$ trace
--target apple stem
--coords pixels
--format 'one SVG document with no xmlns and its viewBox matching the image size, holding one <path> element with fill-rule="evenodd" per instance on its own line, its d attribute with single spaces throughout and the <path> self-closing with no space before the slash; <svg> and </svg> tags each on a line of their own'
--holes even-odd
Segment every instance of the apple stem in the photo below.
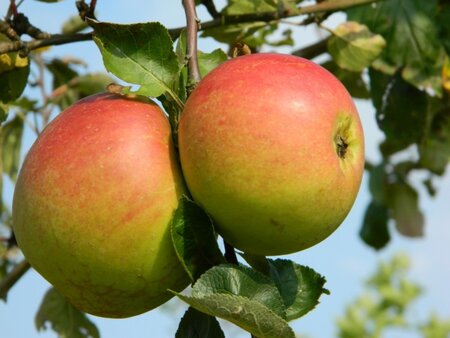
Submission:
<svg viewBox="0 0 450 338">
<path fill-rule="evenodd" d="M 198 63 L 197 52 L 197 34 L 200 24 L 200 22 L 197 16 L 195 6 L 195 0 L 182 0 L 183 6 L 185 10 L 186 16 L 187 40 L 187 44 L 186 57 L 188 65 L 188 84 L 187 88 L 188 92 L 188 96 L 193 90 L 199 81 L 200 83 L 201 77 Z"/>
<path fill-rule="evenodd" d="M 237 258 L 234 247 L 232 246 L 224 240 L 225 254 L 225 258 L 229 263 L 237 265 L 239 264 Z"/>
</svg>

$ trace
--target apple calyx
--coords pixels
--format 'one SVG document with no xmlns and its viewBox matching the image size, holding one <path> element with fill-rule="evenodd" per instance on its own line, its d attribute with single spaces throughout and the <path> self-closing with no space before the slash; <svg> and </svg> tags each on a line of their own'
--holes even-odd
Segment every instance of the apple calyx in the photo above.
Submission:
<svg viewBox="0 0 450 338">
<path fill-rule="evenodd" d="M 345 159 L 345 156 L 348 148 L 348 144 L 344 138 L 340 135 L 338 135 L 336 141 L 335 140 L 336 147 L 336 151 L 338 155 L 341 159 Z"/>
</svg>

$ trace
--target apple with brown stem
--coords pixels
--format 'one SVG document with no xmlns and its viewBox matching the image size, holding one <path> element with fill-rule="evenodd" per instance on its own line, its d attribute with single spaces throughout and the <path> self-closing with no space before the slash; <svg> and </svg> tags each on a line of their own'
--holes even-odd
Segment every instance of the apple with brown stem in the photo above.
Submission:
<svg viewBox="0 0 450 338">
<path fill-rule="evenodd" d="M 182 167 L 188 187 L 194 198 L 215 220 L 218 231 L 228 243 L 245 252 L 261 255 L 278 255 L 292 253 L 312 246 L 329 236 L 342 222 L 353 205 L 360 186 L 364 163 L 364 143 L 363 132 L 357 111 L 351 97 L 341 82 L 325 69 L 308 60 L 290 55 L 272 54 L 254 54 L 236 58 L 222 64 L 204 78 L 189 97 L 181 117 L 179 128 L 179 144 Z"/>
</svg>

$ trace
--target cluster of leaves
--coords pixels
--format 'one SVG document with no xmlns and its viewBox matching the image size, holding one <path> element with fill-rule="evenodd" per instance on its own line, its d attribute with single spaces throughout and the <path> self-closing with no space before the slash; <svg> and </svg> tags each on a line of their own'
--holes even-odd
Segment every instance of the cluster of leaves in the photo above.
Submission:
<svg viewBox="0 0 450 338">
<path fill-rule="evenodd" d="M 420 286 L 410 281 L 407 275 L 410 266 L 408 257 L 402 254 L 398 254 L 389 261 L 380 263 L 378 270 L 366 281 L 366 291 L 347 307 L 345 314 L 338 319 L 338 338 L 356 338 L 365 337 L 380 338 L 386 336 L 387 332 L 394 329 L 406 332 L 420 332 L 420 336 L 426 338 L 441 338 L 450 336 L 450 320 L 442 320 L 433 314 L 423 322 L 417 322 L 417 320 L 409 319 L 408 313 L 412 305 L 420 296 L 422 292 Z"/>
<path fill-rule="evenodd" d="M 388 224 L 390 220 L 394 221 L 398 232 L 406 236 L 415 237 L 423 235 L 424 217 L 418 206 L 419 195 L 410 178 L 412 173 L 419 170 L 427 174 L 428 178 L 422 182 L 430 196 L 434 196 L 436 190 L 433 184 L 433 177 L 444 175 L 450 155 L 450 105 L 448 80 L 450 51 L 447 38 L 450 27 L 450 7 L 448 2 L 435 0 L 424 2 L 415 0 L 406 2 L 398 1 L 386 1 L 378 3 L 373 7 L 352 8 L 347 11 L 348 19 L 364 25 L 374 34 L 383 38 L 385 42 L 378 55 L 368 69 L 369 96 L 376 110 L 376 121 L 386 138 L 379 147 L 383 158 L 379 164 L 367 166 L 370 177 L 370 188 L 372 200 L 367 209 L 361 232 L 362 239 L 368 244 L 377 249 L 384 247 L 390 239 Z M 398 160 L 400 154 L 412 154 L 405 160 Z M 373 48 L 373 44 L 364 48 L 368 54 Z"/>
</svg>

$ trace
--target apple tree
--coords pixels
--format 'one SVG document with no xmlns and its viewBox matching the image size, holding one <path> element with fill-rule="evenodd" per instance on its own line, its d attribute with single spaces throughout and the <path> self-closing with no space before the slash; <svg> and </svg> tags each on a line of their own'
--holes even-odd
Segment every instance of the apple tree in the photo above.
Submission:
<svg viewBox="0 0 450 338">
<path fill-rule="evenodd" d="M 375 107 L 378 127 L 385 137 L 380 147 L 381 159 L 379 163 L 365 162 L 371 196 L 361 227 L 360 236 L 366 244 L 378 250 L 386 246 L 391 236 L 388 224 L 393 223 L 397 232 L 407 237 L 423 236 L 425 216 L 418 206 L 419 191 L 410 181 L 415 172 L 426 173 L 427 177 L 422 183 L 427 194 L 434 196 L 438 191 L 436 179 L 444 175 L 450 154 L 450 39 L 450 4 L 443 0 L 418 1 L 384 0 L 272 0 L 182 1 L 187 23 L 181 27 L 166 27 L 158 22 L 127 24 L 105 22 L 96 11 L 97 1 L 76 1 L 70 18 L 63 22 L 60 33 L 47 33 L 44 27 L 37 27 L 21 9 L 23 1 L 11 0 L 0 23 L 0 68 L 1 164 L 4 179 L 15 184 L 19 174 L 21 148 L 25 127 L 33 130 L 38 138 L 48 137 L 47 147 L 40 151 L 47 160 L 45 152 L 57 138 L 46 127 L 55 116 L 85 97 L 105 91 L 116 98 L 118 107 L 130 100 L 146 105 L 151 98 L 165 110 L 160 116 L 166 118 L 171 137 L 172 166 L 178 166 L 179 154 L 183 157 L 195 137 L 208 128 L 207 123 L 192 131 L 187 139 L 183 139 L 183 121 L 184 111 L 187 100 L 205 85 L 202 79 L 232 60 L 250 60 L 251 55 L 269 51 L 288 53 L 318 63 L 339 79 L 353 98 L 367 100 Z M 254 337 L 296 337 L 288 322 L 299 318 L 315 308 L 321 296 L 329 293 L 325 287 L 325 278 L 311 268 L 286 259 L 269 259 L 264 257 L 274 253 L 237 251 L 227 240 L 220 247 L 217 232 L 221 235 L 217 205 L 227 206 L 227 200 L 221 200 L 209 211 L 206 200 L 200 201 L 187 176 L 187 189 L 179 196 L 178 205 L 170 211 L 170 220 L 165 239 L 190 288 L 189 293 L 181 293 L 182 286 L 163 285 L 165 294 L 178 297 L 190 306 L 180 322 L 176 337 L 224 337 L 217 318 L 221 318 L 237 325 Z M 31 266 L 26 259 L 20 260 L 18 241 L 27 230 L 17 231 L 18 239 L 13 230 L 30 221 L 12 214 L 28 214 L 28 201 L 41 194 L 40 201 L 45 200 L 44 190 L 33 190 L 36 167 L 32 167 L 28 181 L 19 179 L 16 210 L 10 210 L 5 202 L 1 204 L 0 245 L 0 297 L 6 301 L 8 292 Z M 65 287 L 48 291 L 35 318 L 39 330 L 49 323 L 61 337 L 99 337 L 98 330 L 85 314 L 66 300 Z M 46 58 L 47 48 L 76 43 L 95 44 L 104 61 L 105 73 L 91 73 L 80 70 L 79 65 L 86 61 L 70 58 Z M 305 47 L 295 33 L 312 27 L 320 31 L 320 38 Z M 197 46 L 201 39 L 213 39 L 225 48 L 203 53 Z M 337 137 L 336 152 L 344 158 L 349 145 L 345 138 Z M 246 72 L 223 84 L 234 90 L 233 82 L 246 81 Z M 36 234 L 28 235 L 29 241 L 46 227 L 38 218 L 41 213 L 34 213 L 32 221 L 43 225 Z M 199 22 L 195 11 L 206 8 L 209 18 Z M 27 93 L 34 87 L 41 94 L 39 100 Z M 338 16 L 340 23 L 331 29 L 328 21 Z M 83 151 L 72 144 L 60 150 Z M 58 1 L 37 0 L 44 7 Z M 107 125 L 120 133 L 120 125 Z M 196 108 L 207 103 L 200 97 Z M 306 204 L 313 195 L 302 196 Z M 71 126 L 74 134 L 79 129 L 75 123 Z M 89 156 L 95 161 L 95 153 L 82 153 Z M 315 139 L 312 131 L 305 139 Z M 197 149 L 196 157 L 206 151 Z M 37 174 L 44 176 L 47 167 Z M 221 170 L 212 166 L 212 173 Z M 203 120 L 197 117 L 191 124 Z M 51 92 L 46 91 L 50 80 Z"/>
</svg>

